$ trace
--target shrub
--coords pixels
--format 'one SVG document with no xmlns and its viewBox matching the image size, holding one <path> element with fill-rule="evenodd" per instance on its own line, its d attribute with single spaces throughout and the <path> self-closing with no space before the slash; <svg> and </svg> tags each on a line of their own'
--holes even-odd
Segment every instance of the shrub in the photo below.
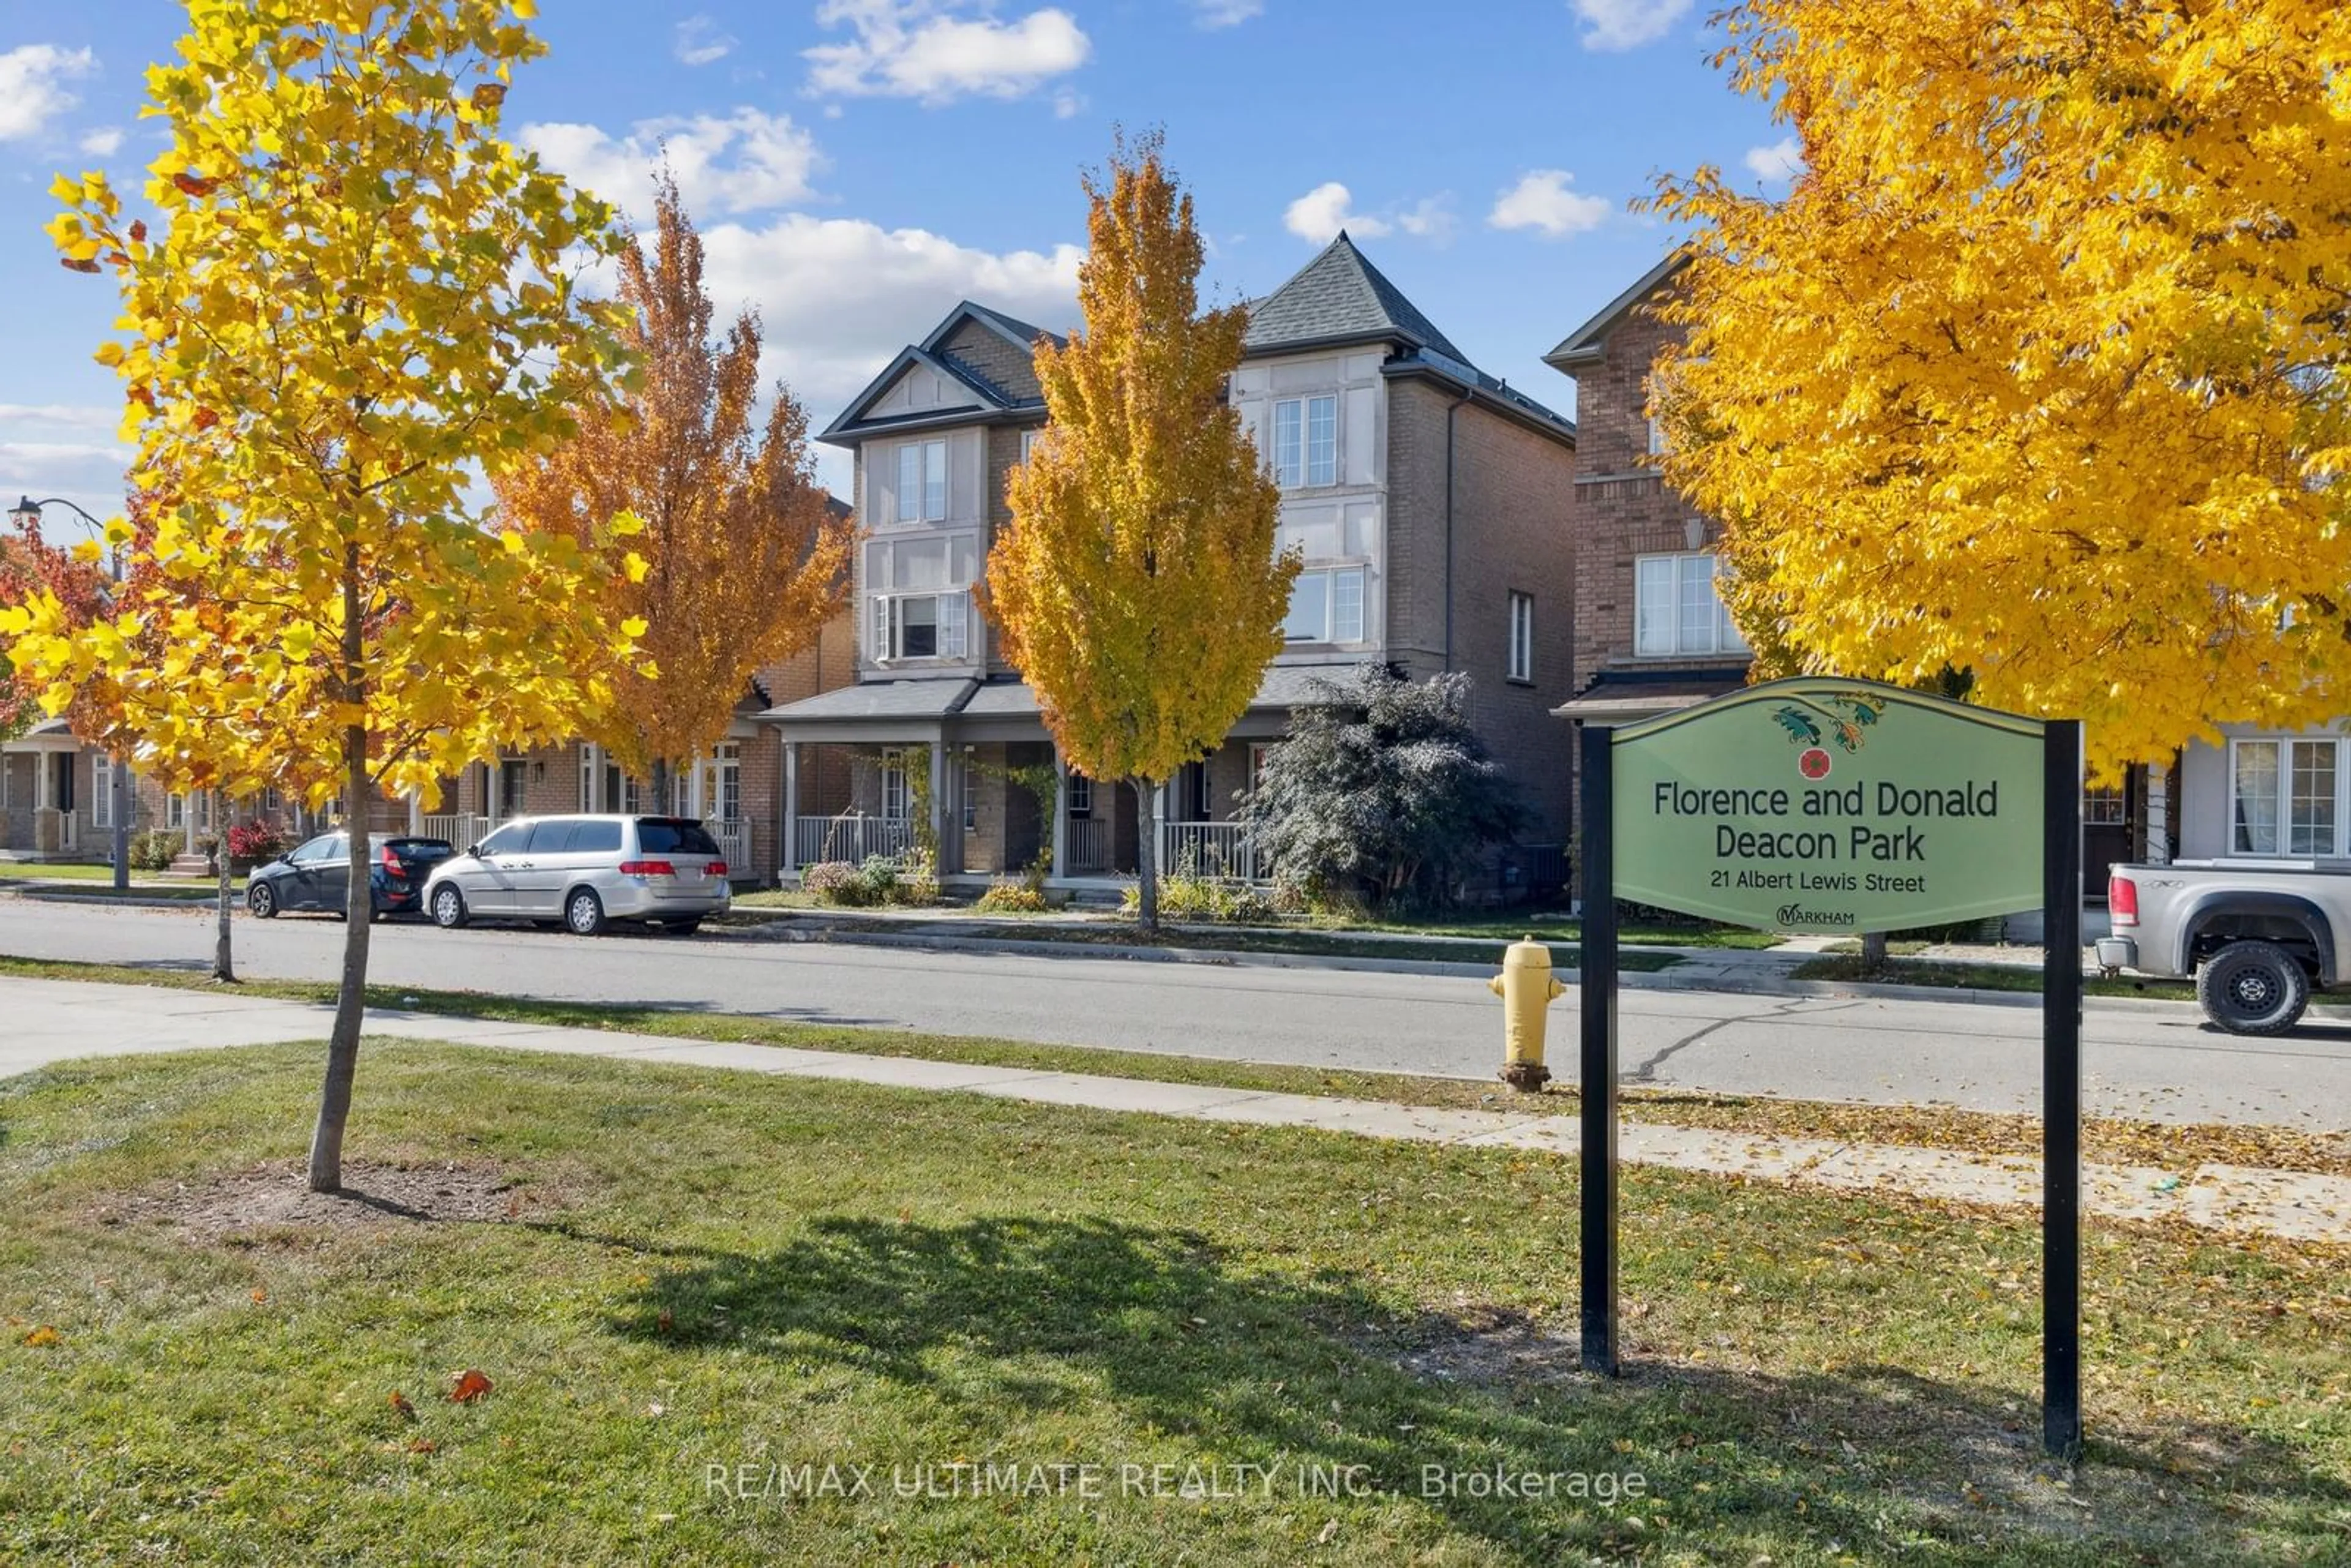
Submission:
<svg viewBox="0 0 2351 1568">
<path fill-rule="evenodd" d="M 231 825 L 227 831 L 228 849 L 233 859 L 259 863 L 273 860 L 283 852 L 286 847 L 284 838 L 274 825 L 264 821 L 253 821 Z"/>
<path fill-rule="evenodd" d="M 154 830 L 134 836 L 130 844 L 130 863 L 134 869 L 152 872 L 168 870 L 185 841 L 183 833 Z"/>
<path fill-rule="evenodd" d="M 1353 895 L 1374 903 L 1440 907 L 1457 900 L 1468 874 L 1491 844 L 1508 841 L 1526 820 L 1514 790 L 1468 723 L 1469 677 L 1458 672 L 1416 684 L 1369 665 L 1343 683 L 1312 679 L 1313 702 L 1293 711 L 1290 737 L 1269 753 L 1258 784 L 1244 799 L 1241 818 L 1256 848 L 1317 902 Z"/>
<path fill-rule="evenodd" d="M 1043 913 L 1048 906 L 1041 890 L 1029 887 L 1025 880 L 1019 883 L 1005 881 L 993 883 L 982 893 L 976 904 L 980 911 L 991 913 Z"/>
<path fill-rule="evenodd" d="M 942 894 L 934 858 L 916 851 L 892 863 L 893 880 L 887 895 L 891 902 L 914 905 L 931 905 L 939 902 Z"/>
<path fill-rule="evenodd" d="M 1159 906 L 1163 917 L 1183 921 L 1242 925 L 1269 924 L 1278 917 L 1273 901 L 1262 891 L 1249 885 L 1199 876 L 1181 871 L 1159 879 Z M 1123 909 L 1134 915 L 1140 907 L 1140 886 L 1128 886 L 1123 892 Z"/>
<path fill-rule="evenodd" d="M 811 864 L 802 869 L 801 884 L 804 890 L 833 904 L 845 904 L 863 902 L 855 893 L 859 884 L 859 869 L 849 862 L 829 861 Z"/>
</svg>

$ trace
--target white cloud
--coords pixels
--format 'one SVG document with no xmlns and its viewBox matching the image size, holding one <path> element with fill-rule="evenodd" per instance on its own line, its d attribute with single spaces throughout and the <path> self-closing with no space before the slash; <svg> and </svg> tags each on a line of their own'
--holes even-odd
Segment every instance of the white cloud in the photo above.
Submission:
<svg viewBox="0 0 2351 1568">
<path fill-rule="evenodd" d="M 104 128 L 88 132 L 81 137 L 78 143 L 80 151 L 99 158 L 110 157 L 120 150 L 126 139 L 126 133 L 119 128 Z"/>
<path fill-rule="evenodd" d="M 11 487 L 0 506 L 13 507 L 20 494 L 34 498 L 60 497 L 100 517 L 120 514 L 124 507 L 125 474 L 136 455 L 135 449 L 112 439 L 122 417 L 122 405 L 0 404 L 0 471 Z M 67 507 L 48 507 L 44 522 L 46 535 L 55 540 L 73 540 L 89 531 Z"/>
<path fill-rule="evenodd" d="M 1789 185 L 1804 172 L 1805 165 L 1800 143 L 1791 135 L 1771 145 L 1748 149 L 1743 157 L 1744 165 L 1763 185 Z"/>
<path fill-rule="evenodd" d="M 927 331 L 959 298 L 972 298 L 1057 330 L 1074 318 L 1080 246 L 1062 243 L 1047 251 L 989 252 L 920 229 L 886 229 L 870 221 L 793 214 L 759 227 L 727 223 L 705 229 L 705 282 L 723 319 L 748 303 L 761 311 L 768 360 L 762 371 L 786 379 L 820 425 L 904 347 Z"/>
<path fill-rule="evenodd" d="M 1193 0 L 1197 26 L 1205 29 L 1214 30 L 1239 25 L 1262 14 L 1262 0 Z"/>
<path fill-rule="evenodd" d="M 1348 186 L 1337 182 L 1327 182 L 1290 203 L 1284 214 L 1285 226 L 1293 234 L 1315 245 L 1328 244 L 1343 228 L 1358 237 L 1377 237 L 1390 232 L 1391 225 L 1370 214 L 1351 212 L 1352 195 Z"/>
<path fill-rule="evenodd" d="M 1315 245 L 1326 245 L 1343 229 L 1356 239 L 1376 238 L 1398 232 L 1441 245 L 1449 240 L 1456 225 L 1448 193 L 1428 197 L 1408 208 L 1391 206 L 1380 213 L 1353 211 L 1352 193 L 1347 185 L 1335 181 L 1324 183 L 1288 204 L 1283 222 L 1290 232 Z"/>
<path fill-rule="evenodd" d="M 1568 190 L 1573 175 L 1560 170 L 1534 170 L 1522 176 L 1516 185 L 1500 193 L 1487 221 L 1495 229 L 1535 229 L 1553 238 L 1594 229 L 1610 215 L 1614 205 L 1605 198 Z"/>
<path fill-rule="evenodd" d="M 72 108 L 79 99 L 58 84 L 66 80 L 90 76 L 98 68 L 97 57 L 88 48 L 70 52 L 51 45 L 26 45 L 0 55 L 0 141 L 26 139 L 39 133 L 50 119 Z"/>
<path fill-rule="evenodd" d="M 517 141 L 567 177 L 643 221 L 652 211 L 654 177 L 665 159 L 691 211 L 699 215 L 756 212 L 801 201 L 812 194 L 811 177 L 825 163 L 810 133 L 784 117 L 744 107 L 726 117 L 669 118 L 637 122 L 628 135 L 616 138 L 595 125 L 560 122 L 527 125 Z"/>
<path fill-rule="evenodd" d="M 1051 78 L 1074 70 L 1090 57 L 1092 43 L 1067 11 L 1048 6 L 1008 24 L 986 13 L 966 16 L 964 0 L 824 0 L 816 16 L 823 26 L 849 25 L 857 36 L 852 42 L 817 46 L 802 52 L 810 64 L 807 89 L 814 95 L 909 97 L 935 106 L 965 96 L 1022 97 Z"/>
<path fill-rule="evenodd" d="M 1573 12 L 1588 26 L 1582 40 L 1586 49 L 1617 51 L 1634 48 L 1665 37 L 1691 6 L 1691 0 L 1570 0 Z"/>
<path fill-rule="evenodd" d="M 1064 120 L 1074 118 L 1085 110 L 1089 101 L 1086 96 L 1071 88 L 1064 87 L 1057 89 L 1052 98 L 1053 113 L 1056 119 Z"/>
<path fill-rule="evenodd" d="M 710 16 L 698 14 L 676 24 L 673 51 L 679 61 L 689 66 L 701 66 L 716 62 L 729 54 L 738 42 L 733 37 L 721 33 Z"/>
</svg>

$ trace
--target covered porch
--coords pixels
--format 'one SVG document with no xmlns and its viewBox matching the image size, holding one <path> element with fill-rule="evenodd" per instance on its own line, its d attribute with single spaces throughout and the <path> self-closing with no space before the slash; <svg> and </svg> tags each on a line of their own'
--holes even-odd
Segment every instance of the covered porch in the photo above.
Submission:
<svg viewBox="0 0 2351 1568">
<path fill-rule="evenodd" d="M 762 715 L 777 730 L 782 752 L 779 882 L 795 886 L 810 865 L 931 851 L 942 883 L 972 889 L 1039 868 L 1048 887 L 1075 894 L 1114 893 L 1137 866 L 1135 812 L 1131 792 L 1088 779 L 1066 767 L 1042 726 L 1031 694 L 1021 683 L 964 679 L 865 684 L 831 692 Z"/>
<path fill-rule="evenodd" d="M 106 855 L 109 844 L 90 832 L 88 795 L 94 768 L 83 760 L 84 748 L 62 718 L 40 722 L 15 739 L 0 745 L 0 850 L 15 860 L 66 862 Z"/>
</svg>

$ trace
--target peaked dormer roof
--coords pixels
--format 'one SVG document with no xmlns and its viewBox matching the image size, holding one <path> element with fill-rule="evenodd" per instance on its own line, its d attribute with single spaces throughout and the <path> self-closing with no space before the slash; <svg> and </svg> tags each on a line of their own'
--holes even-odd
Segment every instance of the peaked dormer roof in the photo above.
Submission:
<svg viewBox="0 0 2351 1568">
<path fill-rule="evenodd" d="M 1677 246 L 1543 357 L 1546 363 L 1572 376 L 1576 367 L 1599 361 L 1604 351 L 1606 338 L 1625 318 L 1687 263 L 1687 253 Z"/>
<path fill-rule="evenodd" d="M 1047 338 L 1058 347 L 1066 347 L 1066 340 L 1061 335 L 1053 333 L 969 299 L 964 299 L 923 341 L 921 347 L 933 352 L 948 340 L 967 319 L 979 322 L 1024 352 L 1032 350 L 1038 338 Z"/>
<path fill-rule="evenodd" d="M 1282 286 L 1252 306 L 1245 346 L 1252 353 L 1332 343 L 1389 340 L 1433 350 L 1451 360 L 1466 362 L 1466 358 L 1404 294 L 1362 255 L 1343 229 L 1326 248 Z"/>
<path fill-rule="evenodd" d="M 1039 337 L 1066 347 L 1063 338 L 974 301 L 962 300 L 919 343 L 907 345 L 846 407 L 817 438 L 833 444 L 851 444 L 862 435 L 877 431 L 1008 418 L 1035 418 L 1043 406 L 1040 399 L 1008 390 L 977 365 L 946 347 L 967 323 L 976 323 L 1025 354 L 1030 351 Z M 977 405 L 878 418 L 871 411 L 908 369 L 914 366 L 925 367 L 970 392 Z"/>
</svg>

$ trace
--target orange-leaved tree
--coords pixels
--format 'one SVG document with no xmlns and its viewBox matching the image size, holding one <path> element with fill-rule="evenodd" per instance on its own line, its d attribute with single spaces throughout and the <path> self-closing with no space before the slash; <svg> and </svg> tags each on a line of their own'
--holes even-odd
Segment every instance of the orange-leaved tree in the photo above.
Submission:
<svg viewBox="0 0 2351 1568">
<path fill-rule="evenodd" d="M 96 545 L 79 551 L 48 543 L 42 534 L 37 512 L 28 517 L 12 518 L 11 532 L 0 535 L 0 610 L 19 605 L 46 594 L 57 599 L 67 613 L 80 622 L 94 621 L 105 612 L 108 601 L 106 579 L 95 561 Z M 16 673 L 0 660 L 0 739 L 13 738 L 45 716 L 40 702 L 40 682 Z"/>
<path fill-rule="evenodd" d="M 572 439 L 499 476 L 495 482 L 502 520 L 589 540 L 618 513 L 630 510 L 645 523 L 633 546 L 649 569 L 640 579 L 613 579 L 604 609 L 610 618 L 643 620 L 649 671 L 622 676 L 608 720 L 591 734 L 667 809 L 672 768 L 720 740 L 754 672 L 805 649 L 844 601 L 856 529 L 834 514 L 814 475 L 803 407 L 779 382 L 760 429 L 753 428 L 762 339 L 757 313 L 744 309 L 719 347 L 711 340 L 713 303 L 704 283 L 704 249 L 672 176 L 664 172 L 657 191 L 655 235 L 622 250 L 619 260 L 622 340 L 634 353 L 637 374 L 624 390 L 610 395 Z"/>
<path fill-rule="evenodd" d="M 378 790 L 438 796 L 439 780 L 510 744 L 556 740 L 601 720 L 635 628 L 580 614 L 622 560 L 572 538 L 486 527 L 466 499 L 477 465 L 494 474 L 572 432 L 574 407 L 593 399 L 622 358 L 604 311 L 575 298 L 569 271 L 613 247 L 609 214 L 498 137 L 511 66 L 542 51 L 524 26 L 529 0 L 396 0 L 331 7 L 194 5 L 176 61 L 149 70 L 150 110 L 171 134 L 145 188 L 156 222 L 130 218 L 103 174 L 58 180 L 65 212 L 50 228 L 69 268 L 114 274 L 123 298 L 120 336 L 98 351 L 126 384 L 125 435 L 140 444 L 132 482 L 170 491 L 132 565 L 161 579 L 95 622 L 78 628 L 51 594 L 0 614 L 16 671 L 42 683 L 44 706 L 63 712 L 81 687 L 104 685 L 141 771 L 175 789 L 241 796 L 288 782 L 317 805 L 340 793 L 350 815 L 349 916 L 340 987 L 308 1170 L 312 1188 L 337 1189 L 362 1021 L 371 921 L 368 804 Z"/>
<path fill-rule="evenodd" d="M 1139 801 L 1140 916 L 1146 929 L 1157 926 L 1155 794 L 1182 766 L 1211 750 L 1243 713 L 1283 642 L 1281 629 L 1299 559 L 1275 550 L 1280 496 L 1225 393 L 1240 361 L 1248 315 L 1238 305 L 1200 313 L 1196 282 L 1204 255 L 1189 196 L 1165 168 L 1158 133 L 1116 148 L 1106 176 L 1087 175 L 1090 252 L 1079 273 L 1082 324 L 1062 350 L 1040 340 L 1034 357 L 1050 418 L 1044 436 L 1007 484 L 1011 520 L 988 556 L 985 611 L 1002 633 L 1006 655 L 1030 685 L 1062 757 L 1092 779 L 1128 781 Z"/>
<path fill-rule="evenodd" d="M 2344 146 L 2351 10 L 2306 4 L 2017 5 L 2006 0 L 1747 0 L 1726 14 L 1734 79 L 1792 124 L 1805 166 L 1783 201 L 1740 192 L 1710 170 L 1665 185 L 1656 208 L 1697 228 L 1668 316 L 1689 333 L 1656 382 L 1673 440 L 1666 476 L 1698 506 L 1726 519 L 1733 612 L 1750 634 L 1784 641 L 1799 666 L 1919 685 L 1948 668 L 1970 674 L 1975 701 L 2027 713 L 2082 717 L 2093 766 L 2105 777 L 2236 720 L 2278 728 L 2330 720 L 2351 706 L 2351 162 Z"/>
</svg>

